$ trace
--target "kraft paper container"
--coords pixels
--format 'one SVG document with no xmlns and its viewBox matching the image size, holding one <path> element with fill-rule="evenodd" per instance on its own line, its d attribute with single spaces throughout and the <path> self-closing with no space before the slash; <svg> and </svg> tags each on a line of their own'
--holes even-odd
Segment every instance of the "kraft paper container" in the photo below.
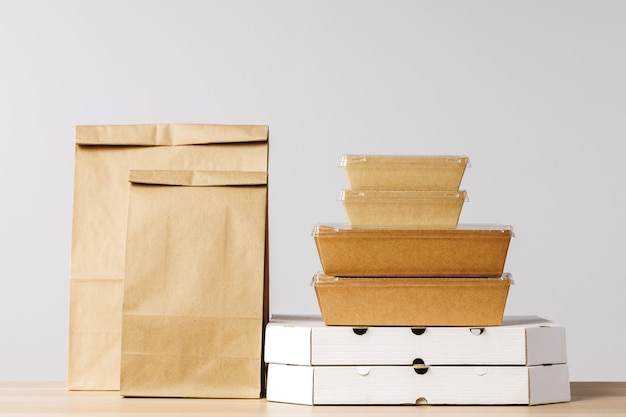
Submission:
<svg viewBox="0 0 626 417">
<path fill-rule="evenodd" d="M 385 190 L 449 190 L 454 191 L 458 190 L 466 167 L 470 161 L 467 156 L 393 156 L 371 155 L 343 155 L 340 165 L 344 168 L 350 188 L 354 190 L 370 190 L 374 189 Z"/>
<path fill-rule="evenodd" d="M 462 208 L 467 196 L 466 191 L 400 191 L 378 190 L 342 190 L 340 197 L 349 220 L 351 227 L 417 227 L 430 226 L 453 227 L 457 225 Z"/>
<path fill-rule="evenodd" d="M 510 240 L 513 235 L 512 226 L 498 225 L 459 225 L 455 228 L 446 229 L 436 228 L 405 229 L 389 228 L 354 228 L 338 226 L 319 225 L 314 228 L 313 235 L 324 273 L 328 275 L 362 277 L 498 277 L 502 276 Z"/>
<path fill-rule="evenodd" d="M 318 274 L 312 280 L 325 325 L 366 326 L 500 326 L 511 282 L 510 274 L 506 274 L 498 278 L 366 278 L 338 277 Z"/>
</svg>

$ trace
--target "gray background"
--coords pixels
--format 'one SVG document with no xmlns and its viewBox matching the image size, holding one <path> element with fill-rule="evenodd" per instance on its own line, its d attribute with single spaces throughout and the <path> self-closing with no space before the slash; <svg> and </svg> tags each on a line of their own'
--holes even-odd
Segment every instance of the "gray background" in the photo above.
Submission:
<svg viewBox="0 0 626 417">
<path fill-rule="evenodd" d="M 623 142 L 626 131 L 626 1 L 129 1 L 0 1 L 0 178 L 1 184 L 0 225 L 0 380 L 65 380 L 67 363 L 68 293 L 75 124 L 177 123 L 237 123 L 270 125 L 271 312 L 276 313 L 319 313 L 310 278 L 321 268 L 310 232 L 316 223 L 347 221 L 337 194 L 347 184 L 338 163 L 342 154 L 466 154 L 472 160 L 461 185 L 470 194 L 461 216 L 461 222 L 495 222 L 513 225 L 515 232 L 505 267 L 515 278 L 505 313 L 539 315 L 566 325 L 571 380 L 626 380 L 625 284 L 626 274 L 626 203 Z"/>
</svg>

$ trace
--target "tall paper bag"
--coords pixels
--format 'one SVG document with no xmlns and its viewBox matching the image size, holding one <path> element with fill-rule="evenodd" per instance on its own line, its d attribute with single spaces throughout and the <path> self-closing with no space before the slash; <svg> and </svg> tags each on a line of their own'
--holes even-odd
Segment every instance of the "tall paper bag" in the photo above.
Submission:
<svg viewBox="0 0 626 417">
<path fill-rule="evenodd" d="M 262 388 L 262 335 L 264 323 L 264 285 L 266 245 L 267 172 L 157 171 L 131 171 L 131 179 L 122 324 L 122 348 L 120 393 L 125 396 L 249 398 L 259 398 Z"/>
<path fill-rule="evenodd" d="M 75 390 L 118 390 L 120 377 L 120 339 L 128 200 L 128 177 L 130 169 L 267 171 L 268 153 L 268 126 L 175 124 L 144 125 L 76 126 L 75 175 L 71 262 L 68 379 L 68 388 Z"/>
</svg>

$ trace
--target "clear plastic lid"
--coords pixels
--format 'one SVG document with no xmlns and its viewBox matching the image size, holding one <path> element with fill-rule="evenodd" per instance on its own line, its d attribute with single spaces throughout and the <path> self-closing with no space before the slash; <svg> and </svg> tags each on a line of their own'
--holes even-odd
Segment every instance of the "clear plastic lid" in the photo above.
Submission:
<svg viewBox="0 0 626 417">
<path fill-rule="evenodd" d="M 455 227 L 447 228 L 441 228 L 430 226 L 411 228 L 381 227 L 353 228 L 349 225 L 343 224 L 334 224 L 319 224 L 314 227 L 312 234 L 315 237 L 326 235 L 331 236 L 340 234 L 359 235 L 377 237 L 389 237 L 393 236 L 404 237 L 424 237 L 428 236 L 439 237 L 467 234 L 483 234 L 488 233 L 502 236 L 503 237 L 514 237 L 513 227 L 509 225 L 495 224 L 459 224 Z"/>
<path fill-rule="evenodd" d="M 446 156 L 408 155 L 343 155 L 340 162 L 340 166 L 344 167 L 350 165 L 365 165 L 363 164 L 373 165 L 428 166 L 471 166 L 467 156 Z"/>
<path fill-rule="evenodd" d="M 456 280 L 457 283 L 460 280 L 471 280 L 468 282 L 475 282 L 475 280 L 490 280 L 492 283 L 494 280 L 501 281 L 509 281 L 511 285 L 515 284 L 511 273 L 504 272 L 501 277 L 475 277 L 433 278 L 425 278 L 421 277 L 417 278 L 411 277 L 377 277 L 379 278 L 365 277 L 360 279 L 367 279 L 370 283 L 373 279 L 383 283 L 387 280 L 399 279 L 406 280 L 410 280 L 421 285 L 436 285 L 446 281 L 444 280 Z M 360 281 L 359 277 L 340 277 L 331 275 L 327 275 L 322 272 L 317 272 L 312 278 L 310 284 L 312 287 L 318 284 L 331 283 L 335 283 L 341 280 L 348 283 L 353 282 L 356 284 Z"/>
<path fill-rule="evenodd" d="M 406 200 L 411 201 L 448 200 L 457 200 L 461 199 L 466 202 L 469 201 L 465 190 L 455 191 L 417 191 L 407 190 L 355 190 L 345 189 L 340 191 L 339 199 L 343 201 L 402 201 Z"/>
</svg>

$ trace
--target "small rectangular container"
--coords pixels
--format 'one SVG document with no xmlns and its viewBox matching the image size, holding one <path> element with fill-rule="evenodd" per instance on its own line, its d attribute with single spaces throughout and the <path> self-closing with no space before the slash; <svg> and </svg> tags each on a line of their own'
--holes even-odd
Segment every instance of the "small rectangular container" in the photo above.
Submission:
<svg viewBox="0 0 626 417">
<path fill-rule="evenodd" d="M 340 164 L 344 168 L 350 188 L 354 190 L 439 190 L 458 191 L 464 172 L 469 163 L 468 156 L 396 156 L 374 155 L 343 155 Z"/>
<path fill-rule="evenodd" d="M 501 326 L 505 306 L 511 281 L 510 275 L 506 274 L 499 278 L 368 278 L 340 277 L 318 274 L 313 279 L 313 284 L 325 325 L 357 326 Z"/>
<path fill-rule="evenodd" d="M 453 228 L 421 228 L 409 229 L 387 228 L 353 228 L 346 226 L 319 225 L 314 228 L 313 235 L 323 270 L 326 275 L 362 277 L 502 277 L 510 240 L 513 235 L 512 227 L 504 225 L 482 225 L 460 224 Z"/>
<path fill-rule="evenodd" d="M 340 196 L 342 202 L 351 226 L 356 228 L 363 227 L 421 227 L 426 226 L 455 227 L 458 223 L 461 211 L 467 196 L 466 191 L 401 191 L 379 190 L 342 190 Z"/>
</svg>

